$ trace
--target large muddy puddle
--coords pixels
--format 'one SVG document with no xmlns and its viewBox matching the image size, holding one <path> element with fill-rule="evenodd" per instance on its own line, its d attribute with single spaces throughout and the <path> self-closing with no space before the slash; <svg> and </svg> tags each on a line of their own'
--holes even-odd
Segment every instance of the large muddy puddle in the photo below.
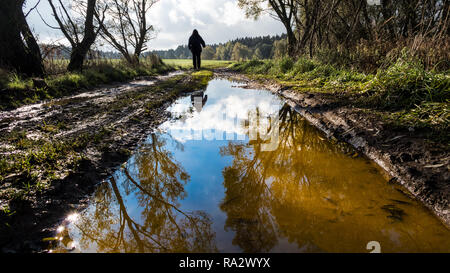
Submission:
<svg viewBox="0 0 450 273">
<path fill-rule="evenodd" d="M 407 196 L 395 185 L 389 183 L 387 178 L 379 168 L 347 145 L 329 140 L 280 99 L 267 91 L 243 89 L 226 80 L 212 80 L 207 90 L 178 100 L 170 109 L 173 119 L 160 127 L 111 178 L 100 185 L 87 209 L 70 215 L 58 229 L 54 252 L 275 252 L 369 252 L 373 250 L 384 252 L 450 252 L 450 231 L 420 204 Z"/>
</svg>

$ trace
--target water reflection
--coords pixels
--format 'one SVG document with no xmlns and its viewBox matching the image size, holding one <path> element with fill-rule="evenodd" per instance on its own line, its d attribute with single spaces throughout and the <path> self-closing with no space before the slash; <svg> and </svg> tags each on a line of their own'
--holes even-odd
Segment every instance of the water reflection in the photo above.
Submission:
<svg viewBox="0 0 450 273">
<path fill-rule="evenodd" d="M 278 150 L 270 152 L 261 152 L 261 143 L 230 143 L 221 149 L 222 156 L 233 156 L 233 164 L 223 170 L 225 197 L 220 207 L 227 215 L 226 228 L 237 232 L 232 242 L 246 252 L 264 252 L 273 250 L 276 246 L 281 251 L 289 246 L 279 246 L 285 244 L 279 240 L 286 237 L 288 242 L 296 245 L 299 252 L 365 252 L 367 243 L 374 240 L 381 243 L 385 252 L 417 252 L 450 251 L 450 241 L 449 232 L 417 204 L 411 201 L 392 186 L 386 186 L 386 181 L 375 167 L 355 153 L 348 145 L 333 143 L 325 139 L 297 113 L 286 104 L 280 111 L 279 135 L 280 143 Z"/>
<path fill-rule="evenodd" d="M 450 252 L 450 232 L 434 217 L 419 204 L 400 192 L 398 188 L 389 184 L 378 168 L 345 144 L 329 141 L 290 107 L 268 92 L 231 88 L 231 82 L 216 80 L 210 83 L 207 91 L 196 98 L 187 97 L 179 100 L 170 110 L 175 118 L 160 127 L 161 131 L 151 135 L 124 167 L 98 189 L 89 208 L 78 215 L 76 221 L 70 221 L 58 234 L 56 251 L 73 250 L 83 252 L 346 252 L 368 252 L 366 245 L 372 241 L 380 242 L 383 252 Z M 263 149 L 269 140 L 265 135 L 277 135 L 278 143 L 274 150 Z M 255 138 L 250 138 L 253 124 L 268 124 Z M 201 111 L 194 110 L 196 100 L 201 100 Z M 218 137 L 208 138 L 206 132 L 211 132 Z"/>
<path fill-rule="evenodd" d="M 191 95 L 191 99 L 192 105 L 196 110 L 196 111 L 200 113 L 207 102 L 208 98 L 208 96 L 203 94 L 205 93 L 202 91 L 198 91 Z"/>
<path fill-rule="evenodd" d="M 191 179 L 179 162 L 173 159 L 172 153 L 165 148 L 166 142 L 159 134 L 152 134 L 149 140 L 134 157 L 134 161 L 111 178 L 108 183 L 101 184 L 95 195 L 95 202 L 79 217 L 78 221 L 70 226 L 66 233 L 61 235 L 64 239 L 62 250 L 72 250 L 75 242 L 83 252 L 100 252 L 104 253 L 125 252 L 129 253 L 162 252 L 216 252 L 215 235 L 211 228 L 211 220 L 207 214 L 200 211 L 192 212 L 184 211 L 179 208 L 179 202 L 186 196 L 184 185 Z M 77 231 L 73 234 L 69 234 L 69 230 Z"/>
</svg>

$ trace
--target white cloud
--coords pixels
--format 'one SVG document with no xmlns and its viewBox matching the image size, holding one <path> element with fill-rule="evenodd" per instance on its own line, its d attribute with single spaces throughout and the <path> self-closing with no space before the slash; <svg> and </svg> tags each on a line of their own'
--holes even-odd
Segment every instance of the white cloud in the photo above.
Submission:
<svg viewBox="0 0 450 273">
<path fill-rule="evenodd" d="M 245 17 L 245 13 L 237 5 L 237 0 L 161 0 L 153 6 L 148 15 L 148 21 L 153 24 L 158 31 L 157 37 L 149 42 L 149 49 L 164 49 L 175 48 L 179 45 L 187 44 L 187 41 L 193 29 L 198 29 L 207 44 L 223 43 L 233 39 L 249 36 L 256 36 L 280 34 L 284 32 L 284 28 L 282 24 L 267 15 L 263 16 L 257 21 L 252 20 Z M 29 15 L 28 21 L 41 40 L 52 40 L 62 36 L 58 30 L 54 30 L 46 26 L 39 17 L 37 13 L 34 12 Z M 47 1 L 41 1 L 38 8 L 41 13 L 51 25 L 56 25 L 51 15 L 51 10 Z M 29 0 L 26 5 L 30 7 L 37 3 L 37 0 Z"/>
</svg>

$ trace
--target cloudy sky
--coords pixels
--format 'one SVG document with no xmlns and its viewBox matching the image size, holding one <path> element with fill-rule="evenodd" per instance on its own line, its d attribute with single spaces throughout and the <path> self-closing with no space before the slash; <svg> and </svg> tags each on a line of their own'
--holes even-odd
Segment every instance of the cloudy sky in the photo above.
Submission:
<svg viewBox="0 0 450 273">
<path fill-rule="evenodd" d="M 256 21 L 246 18 L 244 12 L 237 5 L 237 0 L 160 0 L 151 10 L 148 18 L 158 31 L 157 38 L 151 41 L 149 45 L 149 49 L 166 49 L 175 48 L 179 45 L 186 44 L 188 39 L 194 28 L 198 29 L 207 44 L 211 44 L 223 42 L 240 37 L 282 34 L 284 31 L 283 25 L 266 14 Z M 47 42 L 58 40 L 64 43 L 62 36 L 58 30 L 53 30 L 44 24 L 38 14 L 34 10 L 28 17 L 28 21 L 40 41 Z M 57 26 L 51 15 L 52 13 L 47 0 L 41 0 L 38 6 L 38 10 L 50 25 Z M 25 12 L 31 7 L 36 4 L 39 0 L 28 0 Z"/>
</svg>

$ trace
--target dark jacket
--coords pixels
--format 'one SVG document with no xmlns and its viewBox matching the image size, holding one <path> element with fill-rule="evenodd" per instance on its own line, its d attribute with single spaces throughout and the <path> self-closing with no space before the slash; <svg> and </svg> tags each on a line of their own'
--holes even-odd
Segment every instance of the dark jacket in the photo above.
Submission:
<svg viewBox="0 0 450 273">
<path fill-rule="evenodd" d="M 200 36 L 196 30 L 195 29 L 192 35 L 189 39 L 189 43 L 188 45 L 189 49 L 193 52 L 198 53 L 202 52 L 202 46 L 205 47 L 206 45 L 204 41 L 201 36 Z"/>
</svg>

